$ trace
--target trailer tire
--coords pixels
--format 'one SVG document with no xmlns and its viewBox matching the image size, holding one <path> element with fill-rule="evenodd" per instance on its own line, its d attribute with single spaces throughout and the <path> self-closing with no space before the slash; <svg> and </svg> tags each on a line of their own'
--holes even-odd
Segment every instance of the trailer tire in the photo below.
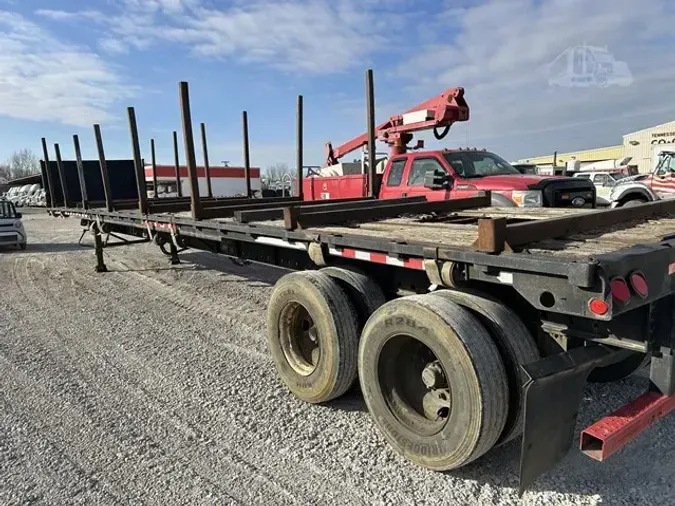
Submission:
<svg viewBox="0 0 675 506">
<path fill-rule="evenodd" d="M 318 271 L 326 274 L 338 282 L 348 295 L 355 308 L 358 315 L 359 323 L 359 334 L 369 317 L 381 306 L 386 303 L 386 298 L 382 289 L 373 279 L 361 271 L 354 268 L 350 268 L 329 266 Z"/>
<path fill-rule="evenodd" d="M 267 342 L 279 377 L 295 396 L 308 403 L 321 403 L 339 397 L 350 387 L 356 378 L 359 334 L 356 310 L 345 292 L 336 281 L 324 273 L 313 271 L 303 271 L 284 275 L 275 286 L 268 306 L 267 321 Z"/>
<path fill-rule="evenodd" d="M 359 348 L 359 378 L 365 401 L 371 415 L 382 434 L 397 452 L 414 463 L 433 470 L 449 470 L 463 466 L 489 451 L 498 439 L 503 429 L 507 414 L 508 386 L 504 367 L 496 346 L 482 324 L 465 309 L 445 298 L 429 294 L 405 297 L 388 302 L 372 314 L 363 331 Z M 446 386 L 436 390 L 430 387 L 427 379 L 422 379 L 431 365 L 436 371 L 432 385 Z M 436 411 L 435 399 L 447 400 L 447 404 Z M 432 403 L 426 402 L 433 395 Z"/>
<path fill-rule="evenodd" d="M 470 311 L 483 325 L 488 331 L 498 349 L 506 370 L 507 379 L 509 387 L 509 405 L 506 423 L 503 431 L 497 444 L 503 444 L 512 440 L 522 434 L 524 397 L 522 392 L 523 378 L 520 366 L 539 360 L 540 356 L 534 339 L 525 325 L 517 315 L 501 302 L 482 293 L 471 291 L 439 290 L 432 295 L 445 298 L 457 304 Z"/>
</svg>

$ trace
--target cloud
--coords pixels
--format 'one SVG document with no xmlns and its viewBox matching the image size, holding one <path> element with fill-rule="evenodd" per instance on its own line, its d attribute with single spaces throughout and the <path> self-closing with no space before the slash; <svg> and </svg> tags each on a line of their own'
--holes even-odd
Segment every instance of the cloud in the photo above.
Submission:
<svg viewBox="0 0 675 506">
<path fill-rule="evenodd" d="M 327 73 L 348 68 L 363 59 L 379 41 L 376 34 L 371 40 L 362 28 L 368 20 L 346 7 L 336 9 L 327 3 L 320 2 L 303 5 L 299 3 L 286 2 L 277 4 L 260 4 L 225 12 L 204 9 L 189 24 L 196 53 L 209 56 L 229 56 L 237 54 L 243 61 L 268 62 L 282 70 L 300 70 L 315 73 Z"/>
<path fill-rule="evenodd" d="M 97 21 L 101 21 L 106 17 L 98 11 L 92 10 L 88 10 L 76 12 L 70 12 L 61 10 L 41 9 L 36 11 L 37 15 L 57 21 L 61 21 L 86 18 L 84 19 L 92 19 Z"/>
<path fill-rule="evenodd" d="M 19 14 L 0 11 L 0 115 L 36 121 L 48 121 L 79 126 L 89 125 L 109 119 L 108 108 L 119 100 L 132 96 L 136 90 L 120 81 L 113 70 L 96 54 L 86 49 L 63 43 Z"/>
<path fill-rule="evenodd" d="M 472 116 L 468 124 L 456 125 L 458 130 L 471 140 L 489 141 L 509 155 L 527 156 L 559 150 L 577 149 L 621 142 L 622 134 L 672 118 L 675 108 L 666 101 L 675 73 L 675 57 L 671 50 L 675 37 L 668 25 L 675 13 L 672 3 L 665 0 L 644 0 L 637 2 L 562 0 L 491 0 L 478 5 L 453 6 L 440 14 L 426 27 L 437 35 L 415 55 L 399 63 L 393 73 L 407 88 L 410 95 L 420 98 L 438 93 L 449 86 L 464 86 Z M 633 85 L 625 87 L 553 88 L 548 85 L 549 64 L 566 49 L 586 45 L 607 47 L 616 59 L 626 62 L 633 75 Z"/>
<path fill-rule="evenodd" d="M 129 49 L 124 43 L 116 39 L 112 38 L 103 38 L 105 39 L 100 39 L 98 44 L 100 49 L 105 52 L 109 54 L 114 55 L 124 54 L 128 53 Z"/>
<path fill-rule="evenodd" d="M 271 69 L 269 81 L 274 84 L 275 69 L 304 76 L 310 89 L 317 77 L 370 66 L 376 67 L 378 122 L 452 86 L 464 86 L 471 109 L 471 121 L 454 126 L 443 146 L 475 144 L 493 149 L 511 158 L 620 143 L 622 134 L 674 118 L 675 105 L 668 101 L 675 74 L 674 32 L 675 4 L 670 0 L 643 0 L 636 2 L 569 0 L 451 0 L 424 3 L 411 0 L 194 0 L 106 0 L 107 12 L 42 10 L 36 14 L 58 23 L 74 23 L 83 19 L 97 24 L 99 50 L 111 55 L 168 48 L 175 54 L 179 48 L 208 63 L 224 61 Z M 634 83 L 628 87 L 553 88 L 548 85 L 549 64 L 567 48 L 583 45 L 606 46 L 616 59 L 626 62 L 633 74 Z M 353 124 L 360 131 L 364 123 L 360 94 L 347 87 L 344 102 L 328 104 L 325 112 L 331 132 Z M 431 148 L 438 143 L 422 134 Z M 112 89 L 121 84 L 113 80 Z M 274 145 L 269 153 L 279 152 Z M 111 70 L 99 61 L 111 76 Z"/>
<path fill-rule="evenodd" d="M 145 49 L 161 44 L 171 43 L 187 47 L 195 55 L 206 58 L 227 59 L 248 63 L 263 63 L 285 71 L 302 71 L 312 74 L 326 74 L 342 71 L 355 66 L 362 67 L 369 57 L 385 45 L 384 32 L 400 24 L 392 10 L 406 2 L 396 1 L 390 3 L 371 0 L 365 10 L 357 0 L 300 0 L 236 2 L 229 7 L 210 7 L 204 0 L 116 0 L 118 11 L 112 15 L 44 10 L 35 12 L 52 20 L 69 21 L 83 16 L 106 24 L 107 30 L 101 48 L 117 54 L 121 53 L 123 44 L 126 48 Z"/>
</svg>

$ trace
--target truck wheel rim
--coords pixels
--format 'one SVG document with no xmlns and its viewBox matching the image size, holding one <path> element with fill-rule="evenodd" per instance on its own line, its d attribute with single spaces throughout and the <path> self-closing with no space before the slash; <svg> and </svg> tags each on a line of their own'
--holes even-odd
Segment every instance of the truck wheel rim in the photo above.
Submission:
<svg viewBox="0 0 675 506">
<path fill-rule="evenodd" d="M 296 373 L 305 376 L 309 376 L 315 371 L 321 356 L 320 342 L 317 328 L 307 309 L 300 303 L 294 302 L 287 305 L 282 312 L 281 320 L 289 324 L 283 326 L 286 330 L 281 332 L 280 339 L 281 348 L 288 363 Z"/>
<path fill-rule="evenodd" d="M 442 430 L 450 415 L 452 399 L 450 386 L 444 369 L 433 351 L 422 342 L 409 335 L 396 335 L 387 340 L 381 350 L 378 362 L 378 374 L 381 391 L 388 408 L 398 421 L 409 430 L 421 436 L 431 436 Z"/>
</svg>

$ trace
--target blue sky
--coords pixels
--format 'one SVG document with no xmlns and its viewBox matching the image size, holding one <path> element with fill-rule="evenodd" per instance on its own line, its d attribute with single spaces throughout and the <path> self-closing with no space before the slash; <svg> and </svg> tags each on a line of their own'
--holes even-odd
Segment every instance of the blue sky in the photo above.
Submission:
<svg viewBox="0 0 675 506">
<path fill-rule="evenodd" d="M 464 86 L 472 117 L 468 123 L 454 125 L 442 146 L 482 146 L 510 159 L 620 143 L 622 134 L 675 119 L 675 51 L 675 4 L 668 0 L 483 0 L 420 0 L 89 0 L 0 0 L 0 161 L 25 146 L 40 153 L 40 136 L 61 144 L 65 158 L 72 157 L 72 134 L 79 133 L 85 157 L 96 157 L 91 124 L 101 122 L 107 155 L 111 158 L 131 157 L 125 107 L 135 105 L 145 157 L 149 157 L 149 138 L 156 138 L 159 162 L 172 163 L 171 131 L 179 129 L 178 80 L 190 82 L 194 123 L 207 123 L 212 165 L 224 160 L 242 163 L 240 111 L 249 110 L 252 164 L 265 167 L 279 161 L 294 166 L 295 96 L 305 95 L 305 164 L 323 164 L 325 141 L 341 143 L 365 131 L 364 70 L 374 68 L 378 123 L 452 86 Z M 568 48 L 585 44 L 603 47 L 629 67 L 633 78 L 630 86 L 550 87 L 548 64 Z M 424 136 L 431 148 L 440 145 Z"/>
</svg>

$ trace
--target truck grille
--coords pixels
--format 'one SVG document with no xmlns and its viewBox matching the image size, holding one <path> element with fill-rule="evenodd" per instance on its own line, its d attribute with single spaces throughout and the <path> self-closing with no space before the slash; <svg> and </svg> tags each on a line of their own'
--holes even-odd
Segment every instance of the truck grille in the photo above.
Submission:
<svg viewBox="0 0 675 506">
<path fill-rule="evenodd" d="M 567 179 L 546 179 L 530 187 L 532 189 L 538 189 L 542 191 L 544 207 L 595 208 L 596 191 L 594 186 L 591 182 L 587 180 L 569 178 Z"/>
<path fill-rule="evenodd" d="M 16 234 L 12 235 L 0 235 L 0 243 L 16 243 L 18 238 L 19 237 Z"/>
</svg>

